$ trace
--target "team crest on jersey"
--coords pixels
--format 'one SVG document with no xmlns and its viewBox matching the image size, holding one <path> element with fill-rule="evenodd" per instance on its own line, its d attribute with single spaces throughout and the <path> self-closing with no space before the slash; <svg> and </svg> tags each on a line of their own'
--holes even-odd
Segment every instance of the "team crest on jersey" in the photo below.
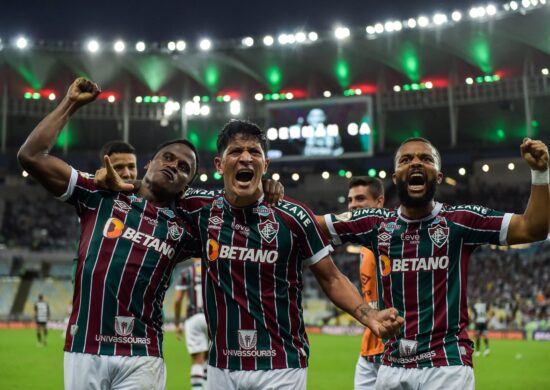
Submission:
<svg viewBox="0 0 550 390">
<path fill-rule="evenodd" d="M 279 224 L 276 222 L 269 221 L 265 221 L 258 225 L 260 234 L 263 239 L 269 243 L 271 243 L 276 236 L 278 232 L 279 228 Z"/>
<path fill-rule="evenodd" d="M 175 216 L 175 215 L 174 211 L 168 208 L 163 208 L 159 210 L 169 218 L 174 218 Z"/>
<path fill-rule="evenodd" d="M 184 229 L 176 224 L 178 223 L 168 221 L 168 231 L 170 235 L 170 237 L 174 240 L 179 240 L 181 237 L 184 231 Z"/>
<path fill-rule="evenodd" d="M 433 243 L 439 248 L 440 248 L 447 242 L 449 233 L 449 227 L 436 226 L 428 228 L 428 230 L 429 236 Z"/>
<path fill-rule="evenodd" d="M 261 216 L 267 216 L 274 211 L 271 210 L 271 209 L 264 205 L 260 205 L 259 207 L 255 208 L 252 209 L 252 212 Z"/>
<path fill-rule="evenodd" d="M 253 349 L 256 347 L 257 343 L 257 330 L 244 330 L 240 329 L 239 331 L 238 329 L 238 338 L 239 344 L 242 349 L 248 350 Z"/>
<path fill-rule="evenodd" d="M 124 201 L 114 199 L 114 209 L 115 209 L 122 212 L 126 214 L 131 210 L 131 206 L 124 202 Z"/>
<path fill-rule="evenodd" d="M 131 334 L 133 330 L 135 321 L 135 317 L 125 316 L 115 316 L 115 331 L 118 335 L 123 336 L 127 336 Z"/>
<path fill-rule="evenodd" d="M 399 352 L 401 357 L 404 357 L 413 356 L 417 354 L 418 345 L 418 341 L 413 340 L 401 339 L 399 342 Z"/>
<path fill-rule="evenodd" d="M 340 213 L 342 214 L 335 215 L 335 219 L 342 222 L 346 222 L 350 220 L 352 216 L 352 213 L 348 211 L 349 212 Z"/>
</svg>

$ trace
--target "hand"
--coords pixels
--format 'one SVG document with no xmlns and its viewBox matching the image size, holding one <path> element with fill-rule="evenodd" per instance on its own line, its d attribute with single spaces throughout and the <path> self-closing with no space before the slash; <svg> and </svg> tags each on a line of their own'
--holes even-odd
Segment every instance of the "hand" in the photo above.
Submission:
<svg viewBox="0 0 550 390">
<path fill-rule="evenodd" d="M 520 146 L 521 156 L 528 164 L 532 170 L 543 171 L 547 170 L 548 168 L 549 155 L 547 146 L 542 142 L 538 140 L 532 140 L 529 138 L 525 138 Z"/>
<path fill-rule="evenodd" d="M 105 167 L 98 170 L 96 172 L 94 180 L 95 184 L 100 188 L 101 188 L 117 192 L 126 192 L 134 190 L 134 185 L 126 182 L 119 176 L 114 168 L 111 163 L 109 156 L 105 155 L 104 158 L 104 163 Z"/>
<path fill-rule="evenodd" d="M 283 199 L 284 195 L 284 186 L 278 181 L 270 179 L 265 179 L 262 183 L 264 194 L 264 198 L 268 206 L 271 207 L 275 206 L 279 200 Z"/>
<path fill-rule="evenodd" d="M 404 324 L 404 318 L 400 316 L 395 308 L 389 308 L 381 311 L 372 309 L 368 313 L 366 323 L 367 325 L 376 336 L 380 338 L 392 338 L 397 336 L 401 328 Z"/>
<path fill-rule="evenodd" d="M 180 341 L 183 339 L 183 331 L 180 325 L 176 325 L 175 334 L 176 334 L 176 338 L 179 342 Z"/>
<path fill-rule="evenodd" d="M 69 88 L 66 96 L 70 101 L 74 103 L 79 107 L 83 106 L 95 100 L 101 92 L 101 90 L 97 84 L 91 81 L 84 78 L 78 78 L 73 82 Z"/>
</svg>

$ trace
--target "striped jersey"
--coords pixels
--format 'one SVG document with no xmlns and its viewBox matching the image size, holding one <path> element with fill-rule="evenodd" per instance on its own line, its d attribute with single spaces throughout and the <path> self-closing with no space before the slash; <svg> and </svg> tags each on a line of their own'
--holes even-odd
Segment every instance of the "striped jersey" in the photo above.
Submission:
<svg viewBox="0 0 550 390">
<path fill-rule="evenodd" d="M 203 292 L 210 339 L 209 364 L 222 369 L 241 370 L 264 370 L 308 367 L 309 345 L 303 318 L 302 299 L 302 268 L 316 263 L 333 251 L 310 210 L 306 207 L 288 198 L 282 199 L 276 207 L 270 208 L 261 199 L 253 205 L 243 208 L 232 207 L 221 193 L 202 190 L 188 190 L 184 200 L 184 208 L 190 212 L 197 225 L 203 249 Z"/>
<path fill-rule="evenodd" d="M 384 364 L 398 367 L 413 368 L 459 365 L 472 365 L 472 343 L 468 337 L 467 275 L 469 258 L 474 249 L 483 244 L 505 245 L 511 215 L 474 205 L 450 206 L 436 203 L 432 213 L 421 220 L 408 220 L 398 210 L 378 209 L 361 209 L 337 216 L 328 215 L 324 218 L 335 242 L 348 241 L 367 246 L 372 249 L 377 260 L 378 303 L 380 308 L 395 307 L 406 322 L 398 337 L 385 340 Z"/>
<path fill-rule="evenodd" d="M 65 351 L 103 355 L 146 356 L 162 357 L 162 306 L 165 293 L 169 286 L 171 274 L 176 262 L 190 256 L 192 251 L 198 247 L 188 228 L 172 209 L 159 207 L 136 195 L 110 192 L 99 190 L 87 175 L 73 170 L 67 192 L 61 198 L 74 206 L 80 219 L 81 231 L 74 285 L 73 308 L 67 329 Z"/>
<path fill-rule="evenodd" d="M 374 255 L 372 251 L 364 247 L 361 247 L 360 254 L 360 276 L 361 288 L 364 300 L 367 305 L 376 309 L 378 308 L 378 297 L 376 285 L 376 263 Z M 373 363 L 381 363 L 382 354 L 384 350 L 384 345 L 380 338 L 374 335 L 369 328 L 365 328 L 362 338 L 361 355 L 369 361 Z"/>
<path fill-rule="evenodd" d="M 476 302 L 473 306 L 474 316 L 474 320 L 476 324 L 483 324 L 487 323 L 487 304 L 482 302 Z"/>
<path fill-rule="evenodd" d="M 188 300 L 186 317 L 188 318 L 196 314 L 203 313 L 202 283 L 201 266 L 201 261 L 193 261 L 191 265 L 182 270 L 176 285 L 175 290 L 186 291 L 188 296 Z"/>
<path fill-rule="evenodd" d="M 39 323 L 45 323 L 48 321 L 50 312 L 49 306 L 47 302 L 43 301 L 37 301 L 34 306 L 35 312 L 35 321 Z"/>
</svg>

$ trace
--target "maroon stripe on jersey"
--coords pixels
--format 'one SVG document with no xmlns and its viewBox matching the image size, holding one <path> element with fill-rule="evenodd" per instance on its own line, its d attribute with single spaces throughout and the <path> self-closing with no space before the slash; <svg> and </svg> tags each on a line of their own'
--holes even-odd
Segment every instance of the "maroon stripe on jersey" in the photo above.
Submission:
<svg viewBox="0 0 550 390">
<path fill-rule="evenodd" d="M 445 213 L 445 217 L 454 222 L 464 226 L 469 227 L 476 230 L 485 230 L 483 231 L 493 230 L 496 232 L 500 232 L 504 216 L 502 215 L 492 217 L 488 216 L 484 216 L 482 225 L 480 222 L 480 214 L 472 211 L 464 210 L 454 210 L 450 212 L 448 211 Z"/>
<path fill-rule="evenodd" d="M 217 360 L 216 367 L 225 368 L 228 363 L 228 357 L 224 355 L 223 350 L 219 349 L 220 346 L 227 346 L 227 316 L 225 298 L 222 289 L 213 287 L 217 318 L 216 329 L 216 338 L 213 342 L 216 347 L 216 356 Z M 220 286 L 220 279 L 218 269 L 219 260 L 214 261 L 206 260 L 209 262 L 207 270 L 202 270 L 204 276 L 207 273 L 206 277 L 210 278 L 212 284 Z M 210 210 L 209 219 L 215 216 L 217 216 L 223 220 L 223 208 L 219 208 L 214 205 Z M 213 239 L 219 242 L 219 237 L 221 233 L 221 229 L 212 229 L 208 228 L 208 239 Z M 203 280 L 203 291 L 205 291 L 205 296 L 208 290 L 206 280 Z M 207 323 L 210 324 L 208 317 L 208 310 L 205 310 L 206 314 Z M 209 333 L 210 339 L 212 339 L 212 335 Z M 208 250 L 208 248 L 203 248 L 203 250 Z M 208 253 L 206 256 L 208 260 Z M 209 330 L 210 333 L 210 325 Z"/>
<path fill-rule="evenodd" d="M 461 283 L 460 300 L 460 331 L 458 335 L 459 341 L 459 345 L 465 347 L 467 353 L 463 355 L 461 353 L 461 359 L 464 365 L 473 366 L 472 356 L 473 352 L 467 330 L 469 323 L 469 319 L 467 299 L 467 294 L 468 288 L 467 284 L 469 259 L 473 251 L 474 247 L 465 245 L 461 245 L 460 262 L 461 271 L 460 278 Z"/>
<path fill-rule="evenodd" d="M 260 297 L 262 308 L 268 308 L 263 311 L 265 327 L 270 331 L 271 348 L 276 351 L 276 355 L 271 358 L 272 367 L 287 367 L 286 354 L 282 340 L 284 340 L 280 332 L 280 328 L 277 319 L 276 290 L 276 280 L 275 265 L 269 264 L 269 271 L 261 273 L 260 284 Z M 275 213 L 269 213 L 267 219 L 276 223 Z M 262 249 L 269 249 L 269 245 L 262 239 Z M 275 247 L 280 248 L 277 236 L 275 239 Z M 264 217 L 260 216 L 261 220 Z"/>
<path fill-rule="evenodd" d="M 389 259 L 390 245 L 377 245 L 379 252 L 379 258 L 375 260 L 377 264 L 378 271 L 381 276 L 381 281 L 383 295 L 382 298 L 385 308 L 394 307 L 392 298 L 391 263 L 385 264 L 382 260 L 382 255 Z M 386 358 L 397 348 L 393 347 L 396 340 L 395 337 L 387 340 L 385 344 L 384 360 L 384 364 L 391 365 L 391 364 Z M 386 265 L 391 269 L 385 277 L 383 272 Z M 396 222 L 394 220 L 390 222 Z"/>
<path fill-rule="evenodd" d="M 105 280 L 109 266 L 112 260 L 112 256 L 118 240 L 114 239 L 103 239 L 97 253 L 111 253 L 111 257 L 107 258 L 98 258 L 93 270 L 92 275 L 88 318 L 88 322 L 84 353 L 99 354 L 99 344 L 95 339 L 95 335 L 101 333 L 101 324 L 103 308 L 103 303 L 105 284 Z M 127 215 L 117 209 L 113 208 L 110 216 L 125 222 Z M 94 339 L 89 341 L 88 336 Z"/>
<path fill-rule="evenodd" d="M 404 309 L 406 313 L 406 319 L 404 333 L 404 338 L 408 340 L 416 340 L 419 331 L 418 294 L 418 272 L 402 272 L 403 287 L 403 296 Z M 410 237 L 414 239 L 412 240 L 407 240 L 403 239 L 402 258 L 418 258 L 418 239 L 415 244 L 414 237 Z M 411 236 L 418 235 L 419 223 L 409 223 L 404 234 L 410 234 Z M 405 368 L 415 368 L 418 366 L 416 362 L 411 362 L 404 365 Z"/>
<path fill-rule="evenodd" d="M 298 294 L 301 294 L 298 290 L 298 276 L 301 271 L 299 268 L 302 264 L 295 261 L 287 265 L 287 279 L 289 282 L 289 287 L 293 285 L 297 287 L 288 289 L 289 303 L 289 313 L 290 333 L 293 338 L 293 344 L 299 353 L 300 359 L 300 367 L 306 368 L 308 364 L 306 355 L 299 352 L 304 351 L 304 343 L 300 338 L 300 327 L 305 325 L 301 323 L 303 321 L 300 312 L 300 307 L 298 307 Z M 280 215 L 292 232 L 295 229 L 303 230 L 302 226 L 292 217 L 285 213 L 280 213 Z M 299 245 L 292 245 L 292 251 L 288 257 L 288 259 L 298 259 L 300 256 L 298 252 L 299 250 Z M 308 342 L 307 335 L 304 333 L 305 341 Z"/>
<path fill-rule="evenodd" d="M 246 280 L 246 261 L 229 261 L 231 278 L 233 285 L 232 291 L 233 297 L 239 308 L 239 317 L 240 329 L 247 330 L 251 330 L 256 329 L 254 320 L 250 313 L 250 309 L 248 305 L 249 301 L 247 297 Z M 256 370 L 256 358 L 252 356 L 246 357 L 240 357 L 241 365 L 241 370 Z M 231 240 L 231 246 L 242 247 L 247 247 L 247 238 L 240 234 L 236 234 L 234 229 Z M 238 223 L 247 227 L 244 215 L 243 210 L 234 208 L 233 211 L 233 223 Z M 235 288 L 235 286 L 243 286 L 243 288 Z M 263 265 L 258 264 L 261 268 Z"/>
<path fill-rule="evenodd" d="M 128 309 L 130 306 L 132 295 L 140 268 L 144 260 L 145 256 L 138 253 L 143 250 L 139 248 L 134 244 L 132 244 L 121 278 L 118 289 L 118 315 L 127 316 L 132 316 Z M 130 355 L 132 344 L 115 344 L 115 355 Z M 153 236 L 154 226 L 148 223 L 142 218 L 140 222 L 140 226 L 139 231 Z M 149 207 L 149 202 L 146 201 L 145 208 Z"/>
</svg>

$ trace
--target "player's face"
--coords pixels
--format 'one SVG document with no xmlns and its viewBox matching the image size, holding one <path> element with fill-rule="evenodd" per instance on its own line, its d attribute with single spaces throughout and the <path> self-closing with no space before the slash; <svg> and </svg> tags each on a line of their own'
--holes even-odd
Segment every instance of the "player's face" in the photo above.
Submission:
<svg viewBox="0 0 550 390">
<path fill-rule="evenodd" d="M 360 185 L 353 187 L 349 189 L 348 196 L 348 210 L 351 211 L 361 208 L 378 208 L 383 207 L 384 196 L 374 197 L 368 186 Z"/>
<path fill-rule="evenodd" d="M 112 153 L 109 157 L 112 165 L 115 170 L 120 177 L 126 181 L 129 180 L 135 180 L 137 177 L 137 162 L 136 155 L 131 153 Z"/>
<path fill-rule="evenodd" d="M 196 157 L 193 151 L 187 145 L 179 143 L 175 143 L 162 148 L 147 165 L 146 180 L 150 182 L 153 188 L 169 194 L 175 195 L 183 191 L 187 186 L 193 177 L 196 171 Z"/>
<path fill-rule="evenodd" d="M 267 169 L 268 163 L 261 145 L 255 138 L 240 134 L 236 134 L 230 141 L 227 147 L 223 152 L 222 157 L 215 157 L 215 162 L 218 173 L 223 175 L 226 194 L 231 197 L 229 199 L 237 205 L 244 206 L 250 204 L 259 199 L 262 194 L 261 180 Z"/>
<path fill-rule="evenodd" d="M 435 195 L 436 185 L 441 183 L 442 175 L 439 169 L 439 162 L 432 146 L 424 142 L 416 141 L 412 141 L 407 143 L 400 148 L 396 157 L 396 168 L 393 176 L 393 180 L 397 187 L 399 200 L 404 206 L 414 208 L 423 207 L 432 201 Z"/>
</svg>

